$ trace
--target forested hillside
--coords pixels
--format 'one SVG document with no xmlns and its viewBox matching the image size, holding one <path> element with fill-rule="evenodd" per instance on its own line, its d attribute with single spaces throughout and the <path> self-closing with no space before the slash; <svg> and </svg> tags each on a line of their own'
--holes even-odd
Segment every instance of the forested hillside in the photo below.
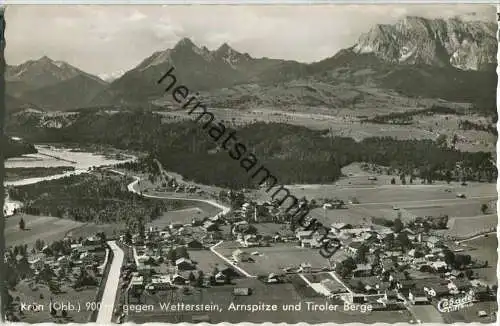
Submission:
<svg viewBox="0 0 500 326">
<path fill-rule="evenodd" d="M 263 165 L 279 178 L 281 183 L 324 183 L 336 181 L 341 175 L 341 167 L 359 161 L 389 166 L 406 175 L 417 175 L 428 180 L 445 179 L 450 180 L 457 177 L 459 172 L 465 174 L 467 179 L 482 180 L 493 180 L 497 173 L 491 153 L 479 152 L 474 153 L 460 152 L 441 143 L 429 140 L 396 140 L 392 138 L 367 138 L 360 142 L 347 138 L 330 136 L 327 131 L 312 130 L 304 127 L 284 124 L 260 122 L 241 127 L 236 132 L 236 139 L 245 145 L 259 160 L 258 166 Z M 188 178 L 202 183 L 237 188 L 255 186 L 256 179 L 252 181 L 249 174 L 219 146 L 213 140 L 201 126 L 189 121 L 174 123 L 161 123 L 160 117 L 152 113 L 144 112 L 122 112 L 114 114 L 107 114 L 100 112 L 89 112 L 80 115 L 71 125 L 61 128 L 40 128 L 24 129 L 26 139 L 48 142 L 95 143 L 109 144 L 118 148 L 144 151 L 158 158 L 166 169 L 177 172 Z M 462 170 L 457 171 L 457 162 L 461 162 Z"/>
</svg>

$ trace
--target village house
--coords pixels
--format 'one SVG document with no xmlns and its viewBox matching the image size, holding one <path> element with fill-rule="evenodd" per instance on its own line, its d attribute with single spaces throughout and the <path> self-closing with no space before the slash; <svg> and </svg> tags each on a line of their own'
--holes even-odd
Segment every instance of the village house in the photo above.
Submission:
<svg viewBox="0 0 500 326">
<path fill-rule="evenodd" d="M 225 284 L 227 281 L 227 276 L 221 272 L 219 271 L 214 275 L 215 283 L 218 284 Z"/>
<path fill-rule="evenodd" d="M 313 231 L 311 230 L 301 230 L 296 232 L 296 236 L 299 241 L 301 241 L 305 239 L 312 239 L 313 235 Z"/>
<path fill-rule="evenodd" d="M 61 256 L 57 259 L 57 263 L 61 266 L 64 267 L 68 267 L 70 265 L 70 261 L 69 257 L 65 256 Z"/>
<path fill-rule="evenodd" d="M 247 296 L 251 295 L 252 291 L 251 289 L 246 287 L 245 288 L 241 288 L 242 287 L 238 288 L 234 288 L 233 291 L 233 295 L 238 296 Z"/>
<path fill-rule="evenodd" d="M 426 292 L 421 288 L 417 288 L 419 289 L 410 289 L 409 292 L 408 298 L 412 304 L 417 305 L 424 305 L 429 303 L 429 301 Z"/>
<path fill-rule="evenodd" d="M 204 246 L 199 240 L 195 239 L 190 239 L 186 244 L 187 248 L 191 250 L 199 250 L 204 249 Z"/>
<path fill-rule="evenodd" d="M 207 233 L 208 232 L 216 231 L 218 230 L 218 226 L 214 222 L 208 221 L 203 224 L 203 227 Z"/>
<path fill-rule="evenodd" d="M 199 226 L 203 225 L 203 224 L 206 220 L 207 219 L 203 219 L 198 217 L 194 217 L 192 220 L 191 225 L 195 227 L 195 226 Z"/>
<path fill-rule="evenodd" d="M 312 266 L 310 263 L 302 262 L 304 263 L 301 263 L 298 269 L 298 272 L 302 272 L 307 273 L 311 272 Z"/>
<path fill-rule="evenodd" d="M 187 278 L 177 273 L 175 273 L 171 275 L 168 275 L 168 279 L 171 284 L 179 285 L 183 285 L 186 284 L 187 280 Z"/>
<path fill-rule="evenodd" d="M 143 255 L 138 255 L 137 258 L 137 262 L 139 262 L 139 264 L 144 264 L 148 263 L 151 257 L 150 256 L 146 254 L 141 254 Z"/>
<path fill-rule="evenodd" d="M 437 272 L 443 272 L 447 270 L 447 266 L 446 262 L 442 261 L 434 261 L 429 264 L 432 269 Z"/>
<path fill-rule="evenodd" d="M 129 290 L 133 293 L 137 293 L 143 290 L 144 286 L 144 278 L 136 273 L 132 275 L 131 280 L 129 284 Z"/>
<path fill-rule="evenodd" d="M 301 240 L 301 247 L 306 248 L 319 248 L 323 245 L 319 242 L 318 243 L 318 239 L 314 238 L 307 238 Z"/>
<path fill-rule="evenodd" d="M 175 261 L 175 264 L 179 271 L 180 270 L 191 270 L 195 269 L 195 267 L 191 260 L 190 260 L 186 258 L 180 258 Z"/>
<path fill-rule="evenodd" d="M 272 284 L 275 283 L 279 283 L 280 279 L 279 278 L 276 274 L 272 273 L 270 273 L 267 278 L 266 283 Z"/>
<path fill-rule="evenodd" d="M 346 253 L 351 255 L 353 256 L 357 255 L 357 254 L 359 250 L 363 244 L 363 242 L 359 241 L 352 241 L 350 244 L 345 247 L 345 249 Z"/>
<path fill-rule="evenodd" d="M 427 294 L 430 297 L 434 297 L 438 298 L 450 295 L 450 291 L 447 285 L 447 283 L 443 284 L 443 282 L 427 282 L 425 283 L 427 284 L 423 285 L 423 289 Z M 421 284 L 419 288 L 422 288 Z"/>
<path fill-rule="evenodd" d="M 245 262 L 250 260 L 250 258 L 251 258 L 249 253 L 241 250 L 242 249 L 236 249 L 232 254 L 233 259 L 240 262 Z"/>
<path fill-rule="evenodd" d="M 342 232 L 345 233 L 349 234 L 353 236 L 360 236 L 362 233 L 369 232 L 373 231 L 371 227 L 365 227 L 361 228 L 348 228 L 343 230 Z"/>
<path fill-rule="evenodd" d="M 457 294 L 459 293 L 468 291 L 472 286 L 469 280 L 465 278 L 463 279 L 455 279 L 451 281 L 448 284 L 448 290 L 449 288 L 451 294 Z"/>
<path fill-rule="evenodd" d="M 432 248 L 436 248 L 437 246 L 441 245 L 441 241 L 438 237 L 434 236 L 429 236 L 426 241 L 427 246 L 432 249 Z"/>
<path fill-rule="evenodd" d="M 164 290 L 169 289 L 173 287 L 173 283 L 168 275 L 161 274 L 157 275 L 156 275 L 151 278 L 151 282 L 145 287 L 148 290 Z"/>
<path fill-rule="evenodd" d="M 252 247 L 259 246 L 259 242 L 257 236 L 253 234 L 247 234 L 243 236 L 242 242 L 243 246 L 248 247 Z"/>
<path fill-rule="evenodd" d="M 353 227 L 349 224 L 343 223 L 332 223 L 331 226 L 331 230 L 335 233 L 341 233 L 343 230 L 348 229 Z"/>
<path fill-rule="evenodd" d="M 101 238 L 96 236 L 90 236 L 85 239 L 82 244 L 85 246 L 87 246 L 100 245 L 102 242 Z"/>
<path fill-rule="evenodd" d="M 371 275 L 372 267 L 370 264 L 357 264 L 355 269 L 353 272 L 353 276 L 356 277 L 366 277 Z"/>
<path fill-rule="evenodd" d="M 402 250 L 400 249 L 392 248 L 394 249 L 387 250 L 385 251 L 385 255 L 388 257 L 395 257 L 397 258 L 403 255 L 404 254 Z"/>
<path fill-rule="evenodd" d="M 28 260 L 28 262 L 30 266 L 31 269 L 36 270 L 40 270 L 44 267 L 45 263 L 45 258 L 46 258 L 45 254 L 41 253 L 40 254 L 36 254 L 31 256 Z"/>
</svg>

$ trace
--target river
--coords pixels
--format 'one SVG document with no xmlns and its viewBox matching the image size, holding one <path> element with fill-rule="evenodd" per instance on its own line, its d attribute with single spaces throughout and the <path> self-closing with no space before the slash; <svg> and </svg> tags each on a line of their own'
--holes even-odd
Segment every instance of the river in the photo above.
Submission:
<svg viewBox="0 0 500 326">
<path fill-rule="evenodd" d="M 59 174 L 49 176 L 28 178 L 4 183 L 7 186 L 15 186 L 32 184 L 43 181 L 56 179 L 71 175 L 75 175 L 87 172 L 91 167 L 108 166 L 129 161 L 133 161 L 137 158 L 128 154 L 124 159 L 111 158 L 107 156 L 90 152 L 78 151 L 68 148 L 43 145 L 34 145 L 38 152 L 35 154 L 28 154 L 21 157 L 11 158 L 5 161 L 5 168 L 21 168 L 44 167 L 52 167 L 69 166 L 74 168 L 74 170 Z M 22 205 L 20 202 L 12 201 L 6 195 L 6 200 L 4 206 L 4 212 L 6 216 L 12 215 L 14 210 Z"/>
</svg>

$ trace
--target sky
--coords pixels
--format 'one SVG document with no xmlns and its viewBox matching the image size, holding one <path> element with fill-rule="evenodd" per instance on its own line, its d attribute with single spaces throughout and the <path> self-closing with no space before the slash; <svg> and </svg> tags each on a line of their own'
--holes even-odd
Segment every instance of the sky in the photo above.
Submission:
<svg viewBox="0 0 500 326">
<path fill-rule="evenodd" d="M 52 59 L 65 61 L 87 72 L 98 75 L 131 69 L 154 52 L 171 48 L 183 37 L 188 37 L 197 45 L 215 49 L 225 42 L 239 52 L 247 52 L 254 57 L 265 57 L 311 62 L 320 60 L 333 55 L 341 49 L 354 45 L 358 37 L 376 24 L 393 23 L 406 16 L 420 16 L 428 18 L 448 18 L 456 16 L 472 19 L 495 21 L 496 9 L 493 5 L 406 5 L 204 5 L 37 5 L 13 5 L 6 8 L 6 64 L 14 65 L 46 55 Z"/>
</svg>

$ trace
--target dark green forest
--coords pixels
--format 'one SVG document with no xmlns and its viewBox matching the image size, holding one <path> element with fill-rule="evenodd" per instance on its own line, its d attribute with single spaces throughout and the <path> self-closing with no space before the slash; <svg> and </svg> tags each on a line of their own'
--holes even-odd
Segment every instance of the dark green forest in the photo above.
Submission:
<svg viewBox="0 0 500 326">
<path fill-rule="evenodd" d="M 25 205 L 22 209 L 27 214 L 51 216 L 71 219 L 82 222 L 111 223 L 124 223 L 131 226 L 136 222 L 138 216 L 145 217 L 147 222 L 156 218 L 166 211 L 185 208 L 187 204 L 182 201 L 160 201 L 152 199 L 144 198 L 127 190 L 127 184 L 132 180 L 120 176 L 94 173 L 68 176 L 63 178 L 10 188 L 9 193 L 14 200 L 24 201 Z"/>
<path fill-rule="evenodd" d="M 259 159 L 259 164 L 264 166 L 284 184 L 295 183 L 323 183 L 332 182 L 341 177 L 341 167 L 354 162 L 365 162 L 388 166 L 407 176 L 420 176 L 428 181 L 457 179 L 460 175 L 463 179 L 483 181 L 490 181 L 496 178 L 496 167 L 491 153 L 481 152 L 473 153 L 461 152 L 431 140 L 398 140 L 387 137 L 382 138 L 374 137 L 358 142 L 350 138 L 328 136 L 328 131 L 313 130 L 303 127 L 284 124 L 259 122 L 241 127 L 237 130 L 236 138 L 248 148 Z M 200 125 L 190 121 L 171 123 L 161 123 L 159 116 L 149 112 L 121 112 L 113 115 L 93 112 L 82 113 L 74 123 L 67 127 L 59 129 L 35 128 L 19 125 L 15 126 L 27 140 L 42 142 L 61 142 L 85 144 L 105 144 L 124 149 L 144 151 L 158 158 L 166 169 L 180 173 L 187 178 L 201 183 L 229 187 L 234 189 L 254 187 L 259 179 L 252 180 L 247 172 L 221 148 L 212 139 Z M 460 172 L 456 167 L 460 163 Z"/>
<path fill-rule="evenodd" d="M 38 152 L 37 151 L 33 145 L 25 142 L 13 140 L 7 137 L 2 138 L 2 143 L 5 145 L 0 146 L 4 151 L 4 156 L 5 158 L 9 158 L 19 156 L 26 154 L 30 154 Z"/>
</svg>

